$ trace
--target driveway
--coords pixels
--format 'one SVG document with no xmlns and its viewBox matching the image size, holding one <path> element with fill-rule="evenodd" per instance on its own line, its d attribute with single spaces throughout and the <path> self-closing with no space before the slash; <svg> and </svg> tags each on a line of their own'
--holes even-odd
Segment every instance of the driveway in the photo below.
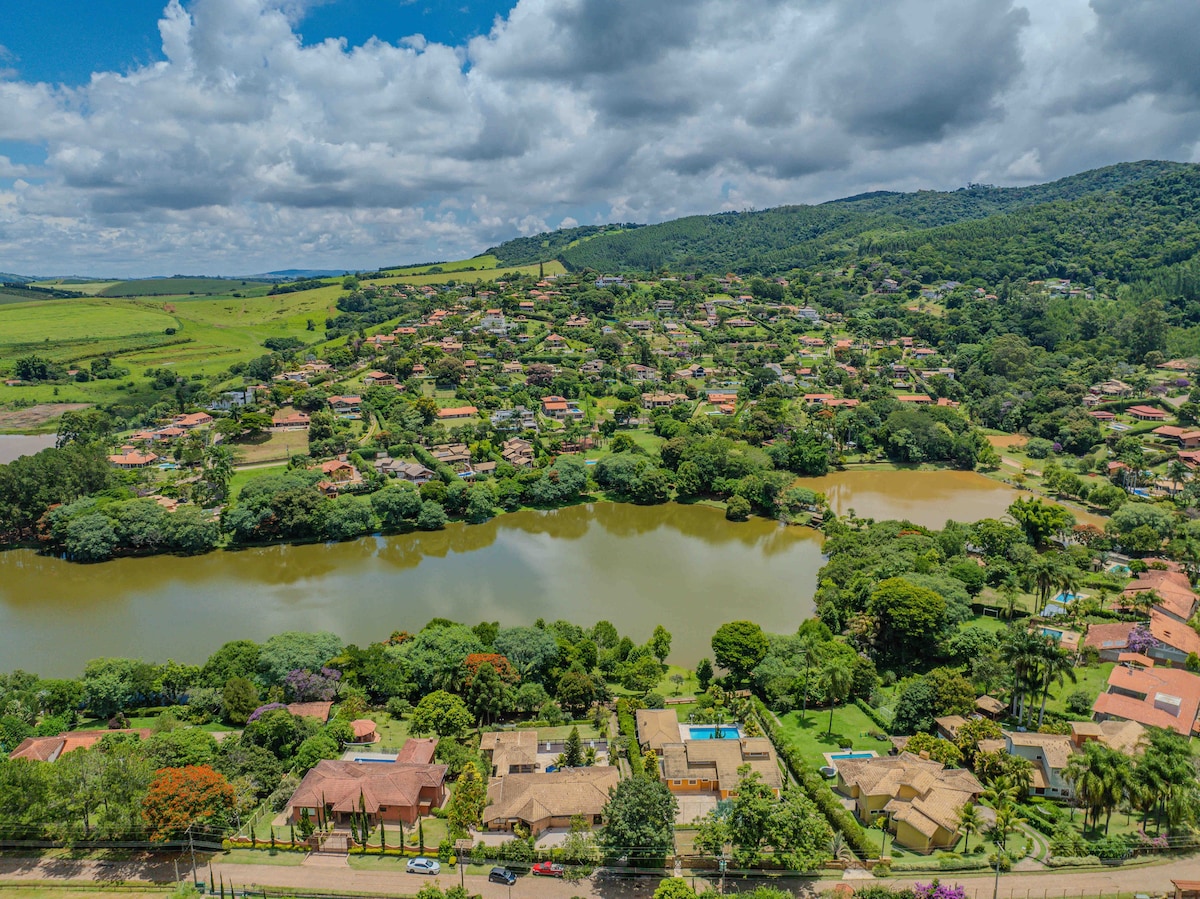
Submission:
<svg viewBox="0 0 1200 899">
<path fill-rule="evenodd" d="M 678 805 L 678 812 L 675 820 L 677 824 L 690 824 L 697 818 L 702 817 L 716 807 L 719 798 L 717 792 L 709 793 L 685 794 L 676 794 Z"/>
</svg>

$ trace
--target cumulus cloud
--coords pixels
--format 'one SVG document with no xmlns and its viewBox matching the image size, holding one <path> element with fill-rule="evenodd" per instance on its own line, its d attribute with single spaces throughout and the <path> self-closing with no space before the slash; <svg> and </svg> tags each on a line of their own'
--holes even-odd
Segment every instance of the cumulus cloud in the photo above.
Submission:
<svg viewBox="0 0 1200 899">
<path fill-rule="evenodd" d="M 296 265 L 337 267 L 456 257 L 508 238 L 578 221 L 650 221 L 699 212 L 815 201 L 877 188 L 956 187 L 968 181 L 1023 183 L 1135 157 L 1194 158 L 1200 146 L 1200 81 L 1187 38 L 1200 30 L 1200 7 L 1188 0 L 783 0 L 521 0 L 485 34 L 457 47 L 416 36 L 352 46 L 335 39 L 306 47 L 297 35 L 305 11 L 323 0 L 169 0 L 158 25 L 165 61 L 120 72 L 99 72 L 79 88 L 27 83 L 0 69 L 0 139 L 44 146 L 46 160 L 34 170 L 0 157 L 0 254 L 7 268 L 35 272 L 145 273 L 182 270 L 235 273 Z"/>
</svg>

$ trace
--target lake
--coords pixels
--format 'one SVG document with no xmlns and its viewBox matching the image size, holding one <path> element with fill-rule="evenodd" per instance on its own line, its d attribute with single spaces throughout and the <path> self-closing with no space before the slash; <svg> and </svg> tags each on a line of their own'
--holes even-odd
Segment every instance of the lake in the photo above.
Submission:
<svg viewBox="0 0 1200 899">
<path fill-rule="evenodd" d="M 46 435 L 0 435 L 0 464 L 7 464 L 21 456 L 34 454 L 44 449 L 55 446 L 56 436 L 52 434 Z"/>
<path fill-rule="evenodd" d="M 0 553 L 0 672 L 20 667 L 48 676 L 78 676 L 86 659 L 104 655 L 200 662 L 228 639 L 262 639 L 284 630 L 330 630 L 359 645 L 385 638 L 396 629 L 416 630 L 436 615 L 472 623 L 493 619 L 509 625 L 561 618 L 587 625 L 606 618 L 637 641 L 645 641 L 659 622 L 674 634 L 672 658 L 688 665 L 709 654 L 710 635 L 726 620 L 753 619 L 770 631 L 791 632 L 811 613 L 816 571 L 823 562 L 819 533 L 760 520 L 731 525 L 717 509 L 701 505 L 640 506 L 602 503 L 546 512 L 519 512 L 473 526 L 451 524 L 446 530 L 325 545 L 279 546 L 187 558 L 149 557 L 82 566 L 20 550 Z"/>
<path fill-rule="evenodd" d="M 985 518 L 1000 518 L 1017 498 L 1033 496 L 1028 491 L 1021 491 L 975 472 L 944 470 L 860 470 L 848 469 L 817 478 L 802 478 L 796 484 L 825 494 L 832 510 L 841 517 L 853 509 L 859 518 L 908 520 L 922 526 L 941 529 L 949 519 L 970 523 Z M 1079 523 L 1104 524 L 1104 518 L 1073 507 L 1067 507 Z"/>
<path fill-rule="evenodd" d="M 600 503 L 547 512 L 518 512 L 475 526 L 452 524 L 443 531 L 364 539 L 346 543 L 267 547 L 188 558 L 162 557 L 120 559 L 94 566 L 71 564 L 23 549 L 0 553 L 0 672 L 22 667 L 49 676 L 76 676 L 87 659 L 103 655 L 199 662 L 231 638 L 263 639 L 284 630 L 329 630 L 361 645 L 387 637 L 394 629 L 416 630 L 433 617 L 518 624 L 563 618 L 586 626 L 605 618 L 636 640 L 644 641 L 659 622 L 674 634 L 672 660 L 690 665 L 709 652 L 709 639 L 720 624 L 740 617 L 756 621 L 769 631 L 790 633 L 811 613 L 816 573 L 823 562 L 819 533 L 759 519 L 737 525 L 726 521 L 721 510 L 703 505 L 640 506 Z M 798 482 L 827 494 L 835 511 L 880 519 L 891 517 L 940 528 L 948 518 L 964 521 L 1001 516 L 1018 491 L 969 471 L 850 471 Z"/>
</svg>

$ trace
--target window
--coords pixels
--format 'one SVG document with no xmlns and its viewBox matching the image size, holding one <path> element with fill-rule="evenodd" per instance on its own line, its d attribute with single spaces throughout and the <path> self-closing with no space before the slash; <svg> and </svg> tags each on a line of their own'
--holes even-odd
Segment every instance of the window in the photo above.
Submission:
<svg viewBox="0 0 1200 899">
<path fill-rule="evenodd" d="M 691 786 L 695 786 L 698 782 L 694 779 L 689 779 L 688 781 L 688 785 Z"/>
</svg>

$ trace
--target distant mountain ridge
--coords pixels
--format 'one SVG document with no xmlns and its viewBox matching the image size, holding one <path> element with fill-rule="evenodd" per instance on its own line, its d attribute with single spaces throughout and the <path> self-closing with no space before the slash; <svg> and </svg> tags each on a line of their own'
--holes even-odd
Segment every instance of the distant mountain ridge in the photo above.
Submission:
<svg viewBox="0 0 1200 899">
<path fill-rule="evenodd" d="M 1195 215 L 1200 208 L 1200 165 L 1143 160 L 1096 169 L 1043 184 L 1006 188 L 973 184 L 955 191 L 871 192 L 811 206 L 785 206 L 761 211 L 693 216 L 653 225 L 614 225 L 574 229 L 510 241 L 488 250 L 508 266 L 558 259 L 570 270 L 625 271 L 721 271 L 767 275 L 810 266 L 875 258 L 960 279 L 1054 275 L 1089 280 L 1098 276 L 1130 280 L 1192 258 L 1200 251 L 1200 228 Z"/>
</svg>

